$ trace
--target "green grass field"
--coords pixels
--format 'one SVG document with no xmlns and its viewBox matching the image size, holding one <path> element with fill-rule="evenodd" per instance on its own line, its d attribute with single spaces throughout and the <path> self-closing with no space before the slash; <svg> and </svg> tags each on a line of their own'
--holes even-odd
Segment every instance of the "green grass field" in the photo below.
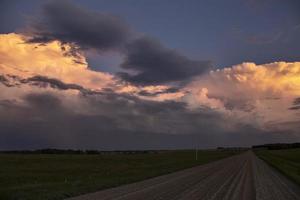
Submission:
<svg viewBox="0 0 300 200">
<path fill-rule="evenodd" d="M 294 181 L 300 185 L 300 148 L 296 148 L 298 149 L 275 150 L 260 150 L 254 152 L 261 158 L 287 176 Z"/>
<path fill-rule="evenodd" d="M 0 154 L 0 199 L 11 200 L 30 200 L 63 199 L 67 197 L 99 190 L 145 179 L 202 164 L 227 157 L 237 153 L 233 151 L 227 151 L 207 150 L 198 152 L 198 161 L 195 160 L 195 151 L 168 151 L 154 154 L 139 154 L 129 155 L 119 154 L 97 155 L 69 155 L 31 154 L 27 155 L 9 154 Z"/>
</svg>

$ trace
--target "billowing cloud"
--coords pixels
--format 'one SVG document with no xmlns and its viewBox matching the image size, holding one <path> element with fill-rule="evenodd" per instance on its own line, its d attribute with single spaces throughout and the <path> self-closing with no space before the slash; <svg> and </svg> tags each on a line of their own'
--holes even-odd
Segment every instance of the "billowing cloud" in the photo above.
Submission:
<svg viewBox="0 0 300 200">
<path fill-rule="evenodd" d="M 297 106 L 297 98 L 300 94 L 300 62 L 291 63 L 281 62 L 259 65 L 252 63 L 245 63 L 228 68 L 213 71 L 199 78 L 187 87 L 192 93 L 185 98 L 192 106 L 201 106 L 206 105 L 212 108 L 216 108 L 226 112 L 233 113 L 237 116 L 252 116 L 257 119 L 251 122 L 257 121 L 260 127 L 270 129 L 277 128 L 281 122 L 286 122 L 299 120 L 299 113 L 295 112 L 291 112 L 289 108 L 293 105 L 294 111 Z"/>
<path fill-rule="evenodd" d="M 121 67 L 125 69 L 133 71 L 133 73 L 129 73 L 125 72 L 120 74 L 124 79 L 134 83 L 141 84 L 157 84 L 187 80 L 193 77 L 203 73 L 211 67 L 210 62 L 206 61 L 202 61 L 192 60 L 172 49 L 170 49 L 164 46 L 157 40 L 152 38 L 147 37 L 143 37 L 134 41 L 127 45 L 125 61 L 122 63 Z"/>
<path fill-rule="evenodd" d="M 112 81 L 113 77 L 107 73 L 95 72 L 88 69 L 86 61 L 83 55 L 77 54 L 76 56 L 67 54 L 71 47 L 69 45 L 54 41 L 43 45 L 26 43 L 26 39 L 22 36 L 17 34 L 12 33 L 10 34 L 4 34 L 0 35 L 0 65 L 1 73 L 5 75 L 6 74 L 19 76 L 23 78 L 27 78 L 38 75 L 45 76 L 52 78 L 58 79 L 67 83 L 78 84 L 93 89 L 100 89 L 109 85 Z"/>
<path fill-rule="evenodd" d="M 190 148 L 196 145 L 203 147 L 211 147 L 221 145 L 250 145 L 264 142 L 285 141 L 289 142 L 300 138 L 298 131 L 300 120 L 299 116 L 300 76 L 300 62 L 289 63 L 281 62 L 259 65 L 252 63 L 246 63 L 209 72 L 201 71 L 195 76 L 190 74 L 175 78 L 165 80 L 164 76 L 158 76 L 157 81 L 140 82 L 136 85 L 125 81 L 113 74 L 90 70 L 83 53 L 77 52 L 74 56 L 71 46 L 56 40 L 45 44 L 27 43 L 25 36 L 16 34 L 2 34 L 0 38 L 0 144 L 1 148 L 40 148 L 44 147 L 75 148 L 123 149 L 150 148 Z M 149 51 L 149 55 L 163 55 L 161 61 L 168 66 L 169 62 L 174 66 L 178 65 L 177 72 L 190 63 L 187 58 L 183 58 L 174 51 L 159 45 L 154 50 Z M 172 80 L 191 80 L 180 87 L 168 84 Z M 153 69 L 152 73 L 145 67 L 150 67 L 147 62 L 141 73 L 149 74 L 156 74 L 158 69 Z M 166 73 L 173 70 L 167 67 Z M 162 51 L 157 54 L 154 51 Z M 175 56 L 180 57 L 176 61 Z"/>
</svg>

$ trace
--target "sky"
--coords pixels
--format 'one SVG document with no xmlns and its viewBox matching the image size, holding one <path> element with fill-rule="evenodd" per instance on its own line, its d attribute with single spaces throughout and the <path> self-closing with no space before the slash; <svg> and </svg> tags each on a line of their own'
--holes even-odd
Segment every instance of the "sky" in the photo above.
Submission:
<svg viewBox="0 0 300 200">
<path fill-rule="evenodd" d="M 0 149 L 68 148 L 109 150 L 140 149 L 213 148 L 219 146 L 249 146 L 258 144 L 278 142 L 300 142 L 300 37 L 300 3 L 296 0 L 255 0 L 201 1 L 191 0 L 157 1 L 136 0 L 114 1 L 78 0 L 74 1 L 62 0 L 36 1 L 0 0 Z"/>
</svg>

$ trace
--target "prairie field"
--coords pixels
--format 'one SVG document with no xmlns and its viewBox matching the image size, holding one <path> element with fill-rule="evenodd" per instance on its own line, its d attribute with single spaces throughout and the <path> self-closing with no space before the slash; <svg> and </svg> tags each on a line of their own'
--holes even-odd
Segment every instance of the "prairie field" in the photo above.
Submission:
<svg viewBox="0 0 300 200">
<path fill-rule="evenodd" d="M 26 200 L 64 199 L 64 198 L 90 192 L 134 182 L 161 175 L 177 171 L 183 169 L 203 164 L 217 160 L 239 153 L 238 151 L 224 150 L 206 150 L 198 151 L 198 159 L 197 161 L 195 151 L 189 150 L 179 150 L 177 151 L 160 151 L 148 153 L 126 154 L 117 153 L 115 154 L 98 154 L 94 155 L 82 154 L 8 154 L 4 153 L 0 154 L 0 199 L 11 200 L 15 200 L 19 199 Z"/>
<path fill-rule="evenodd" d="M 291 179 L 300 185 L 300 148 L 296 148 L 292 149 L 274 150 L 260 150 L 254 152 L 262 159 L 272 166 Z"/>
</svg>

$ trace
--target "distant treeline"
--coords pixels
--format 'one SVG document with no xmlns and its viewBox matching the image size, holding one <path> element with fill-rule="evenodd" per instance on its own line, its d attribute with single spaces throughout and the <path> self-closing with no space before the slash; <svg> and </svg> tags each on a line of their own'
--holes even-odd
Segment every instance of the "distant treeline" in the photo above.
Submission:
<svg viewBox="0 0 300 200">
<path fill-rule="evenodd" d="M 276 144 L 272 144 L 256 145 L 251 147 L 254 149 L 260 149 L 258 148 L 263 149 L 273 150 L 284 149 L 299 148 L 300 148 L 300 143 L 274 143 Z"/>
<path fill-rule="evenodd" d="M 217 150 L 224 150 L 228 151 L 226 150 L 233 151 L 245 151 L 249 149 L 250 148 L 244 147 L 217 147 Z"/>
<path fill-rule="evenodd" d="M 108 154 L 155 154 L 173 151 L 175 150 L 118 150 L 112 151 L 92 150 L 81 150 L 67 149 L 63 149 L 47 148 L 47 149 L 27 150 L 5 150 L 1 151 L 0 149 L 0 154 L 93 154 L 97 155 L 97 154 L 101 155 Z M 242 151 L 247 150 L 250 148 L 238 147 L 218 147 L 217 150 L 224 151 Z M 195 151 L 195 149 L 181 149 L 183 150 L 178 150 L 181 151 Z M 198 150 L 202 150 L 201 149 L 198 149 Z M 205 150 L 206 149 L 202 149 L 203 150 Z M 214 149 L 209 149 L 212 150 Z"/>
<path fill-rule="evenodd" d="M 20 150 L 4 151 L 0 151 L 0 153 L 11 154 L 142 154 L 159 153 L 165 151 L 163 150 L 138 150 L 120 151 L 108 151 L 90 150 L 78 150 L 66 149 L 68 150 L 60 149 L 49 149 L 28 150 Z"/>
</svg>

